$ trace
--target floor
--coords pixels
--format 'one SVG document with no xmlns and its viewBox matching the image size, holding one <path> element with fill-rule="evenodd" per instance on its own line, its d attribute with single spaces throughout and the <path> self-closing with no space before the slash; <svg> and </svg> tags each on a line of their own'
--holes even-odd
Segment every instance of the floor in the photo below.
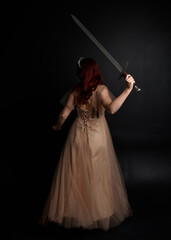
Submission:
<svg viewBox="0 0 171 240">
<path fill-rule="evenodd" d="M 163 187 L 163 192 L 161 192 L 161 188 L 159 189 L 155 187 L 143 190 L 143 194 L 141 188 L 132 188 L 128 187 L 129 198 L 133 209 L 133 216 L 129 217 L 122 223 L 118 226 L 107 231 L 105 231 L 98 229 L 94 230 L 72 229 L 67 229 L 58 226 L 54 223 L 49 223 L 47 227 L 43 227 L 38 224 L 39 215 L 36 211 L 37 206 L 35 205 L 35 209 L 30 209 L 26 212 L 26 208 L 24 208 L 24 211 L 20 210 L 17 217 L 17 210 L 13 213 L 15 216 L 10 216 L 10 218 L 4 215 L 4 219 L 1 215 L 1 225 L 2 229 L 1 234 L 9 239 L 21 239 L 25 240 L 38 239 L 49 239 L 47 240 L 55 239 L 59 240 L 66 239 L 91 240 L 156 240 L 154 239 L 164 240 L 171 239 L 171 220 L 169 202 L 170 201 L 168 188 L 164 189 Z M 160 197 L 157 198 L 157 193 L 160 189 Z"/>
<path fill-rule="evenodd" d="M 117 240 L 148 240 L 159 239 L 163 240 L 166 239 L 170 239 L 171 236 L 170 231 L 171 224 L 171 220 L 160 217 L 156 217 L 148 216 L 140 217 L 132 216 L 119 226 L 115 228 L 111 229 L 107 231 L 97 230 L 88 230 L 76 229 L 68 230 L 61 227 L 56 226 L 56 224 L 49 223 L 48 227 L 41 227 L 37 225 L 33 226 L 25 226 L 22 221 L 14 224 L 10 229 L 3 229 L 5 234 L 5 230 L 6 232 L 5 236 L 11 237 L 11 239 L 24 239 L 22 240 L 31 239 L 60 239 L 58 240 L 67 239 L 92 240 L 98 239 L 99 240 L 108 240 L 112 239 Z"/>
</svg>

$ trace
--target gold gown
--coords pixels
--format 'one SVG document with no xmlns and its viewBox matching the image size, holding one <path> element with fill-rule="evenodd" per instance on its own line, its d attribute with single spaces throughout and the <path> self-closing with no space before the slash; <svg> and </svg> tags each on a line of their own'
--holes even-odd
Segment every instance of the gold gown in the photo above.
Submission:
<svg viewBox="0 0 171 240">
<path fill-rule="evenodd" d="M 109 89 L 104 85 L 99 85 L 89 100 L 86 109 L 79 105 L 75 105 L 77 112 L 77 116 L 72 125 L 69 132 L 58 163 L 54 176 L 50 192 L 45 205 L 43 216 L 47 216 L 48 220 L 59 224 L 67 228 L 78 227 L 89 229 L 100 228 L 104 230 L 107 230 L 120 224 L 126 218 L 132 215 L 132 211 L 128 199 L 125 185 L 123 177 L 117 158 L 108 126 L 104 115 L 105 109 L 101 102 L 101 93 L 105 88 Z"/>
</svg>

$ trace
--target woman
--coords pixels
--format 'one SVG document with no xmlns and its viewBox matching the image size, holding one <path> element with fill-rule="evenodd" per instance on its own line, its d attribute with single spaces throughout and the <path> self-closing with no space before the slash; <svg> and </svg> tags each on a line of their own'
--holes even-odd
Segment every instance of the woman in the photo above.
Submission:
<svg viewBox="0 0 171 240">
<path fill-rule="evenodd" d="M 135 82 L 132 76 L 128 74 L 125 79 L 126 83 L 126 88 L 117 98 L 112 99 L 110 92 L 106 86 L 102 84 L 103 81 L 98 64 L 91 58 L 79 58 L 77 74 L 81 82 L 71 91 L 64 107 L 58 118 L 57 124 L 52 128 L 57 131 L 60 130 L 66 119 L 76 106 L 77 116 L 71 127 L 65 144 L 61 153 L 60 159 L 52 183 L 51 190 L 44 209 L 41 221 L 43 225 L 48 221 L 55 222 L 67 228 L 76 227 L 80 227 L 88 229 L 100 228 L 104 230 L 117 226 L 127 217 L 133 215 L 128 201 L 127 194 L 122 173 L 116 156 L 108 126 L 104 115 L 105 110 L 112 114 L 118 111 L 132 90 Z"/>
</svg>

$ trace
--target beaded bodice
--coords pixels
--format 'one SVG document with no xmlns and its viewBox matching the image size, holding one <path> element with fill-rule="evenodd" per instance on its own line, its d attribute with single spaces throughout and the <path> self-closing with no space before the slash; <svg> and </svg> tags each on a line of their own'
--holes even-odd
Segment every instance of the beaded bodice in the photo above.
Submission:
<svg viewBox="0 0 171 240">
<path fill-rule="evenodd" d="M 104 108 L 101 103 L 100 94 L 100 92 L 103 88 L 103 86 L 99 86 L 95 91 L 87 103 L 88 104 L 82 105 L 80 105 L 76 103 L 75 104 L 77 112 L 77 116 L 80 120 L 82 123 L 83 128 L 86 129 L 88 125 L 88 127 L 92 126 L 95 120 L 96 123 L 98 119 L 99 121 L 104 115 Z"/>
<path fill-rule="evenodd" d="M 79 118 L 80 118 L 84 121 L 84 125 L 87 126 L 87 122 L 90 118 L 91 119 L 99 118 L 99 111 L 98 109 L 93 107 L 91 110 L 91 111 L 86 109 L 86 110 L 83 109 L 78 106 L 77 107 L 77 114 Z"/>
<path fill-rule="evenodd" d="M 84 120 L 87 119 L 87 120 L 91 118 L 93 119 L 95 118 L 99 118 L 99 111 L 98 109 L 93 107 L 90 112 L 89 110 L 85 109 L 87 110 L 85 110 L 81 108 L 78 106 L 77 107 L 77 113 L 78 117 L 79 117 Z"/>
</svg>

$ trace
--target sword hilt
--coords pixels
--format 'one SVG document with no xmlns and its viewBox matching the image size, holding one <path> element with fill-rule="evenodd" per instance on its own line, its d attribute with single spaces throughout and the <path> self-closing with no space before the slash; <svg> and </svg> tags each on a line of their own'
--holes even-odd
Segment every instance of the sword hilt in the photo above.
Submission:
<svg viewBox="0 0 171 240">
<path fill-rule="evenodd" d="M 134 85 L 134 87 L 136 91 L 136 92 L 140 92 L 141 91 L 141 87 L 140 89 L 137 85 Z M 127 74 L 124 70 L 121 75 L 125 78 L 126 78 Z"/>
</svg>

